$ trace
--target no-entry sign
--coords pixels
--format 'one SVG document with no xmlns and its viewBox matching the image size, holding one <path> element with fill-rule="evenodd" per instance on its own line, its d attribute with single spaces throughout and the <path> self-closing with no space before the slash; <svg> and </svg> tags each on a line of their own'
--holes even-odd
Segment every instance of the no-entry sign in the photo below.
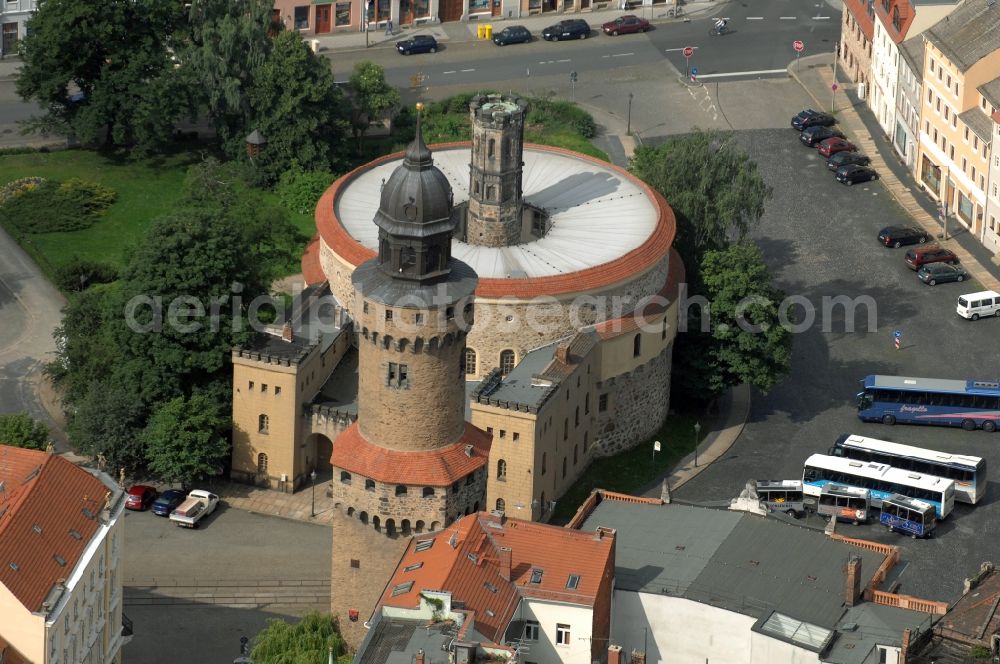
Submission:
<svg viewBox="0 0 1000 664">
<path fill-rule="evenodd" d="M 796 52 L 802 52 L 804 49 L 804 45 L 803 41 L 799 40 L 794 40 L 793 43 L 793 47 Z"/>
<path fill-rule="evenodd" d="M 687 58 L 693 57 L 692 56 L 694 52 L 694 48 L 689 46 L 688 47 L 684 47 L 683 52 L 684 57 Z"/>
</svg>

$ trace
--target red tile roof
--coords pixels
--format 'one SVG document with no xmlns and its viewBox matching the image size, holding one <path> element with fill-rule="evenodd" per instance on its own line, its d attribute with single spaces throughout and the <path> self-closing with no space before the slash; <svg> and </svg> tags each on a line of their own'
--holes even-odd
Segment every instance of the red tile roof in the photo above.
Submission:
<svg viewBox="0 0 1000 664">
<path fill-rule="evenodd" d="M 383 483 L 440 487 L 446 487 L 488 463 L 492 436 L 469 423 L 465 424 L 465 430 L 460 440 L 437 449 L 425 451 L 402 451 L 385 448 L 366 440 L 360 431 L 357 421 L 338 435 L 333 446 L 331 461 L 333 466 Z M 466 445 L 472 445 L 471 456 L 466 451 Z"/>
<path fill-rule="evenodd" d="M 673 211 L 661 194 L 626 170 L 586 155 L 556 147 L 528 144 L 527 148 L 572 156 L 577 159 L 597 163 L 603 168 L 611 168 L 643 190 L 657 208 L 659 218 L 655 229 L 642 245 L 617 259 L 604 264 L 572 273 L 538 278 L 480 279 L 475 295 L 482 298 L 519 297 L 525 298 L 578 292 L 606 287 L 625 281 L 650 268 L 670 250 L 676 234 L 676 222 Z M 361 173 L 384 163 L 401 158 L 403 153 L 399 152 L 381 157 L 352 171 L 338 179 L 323 195 L 317 204 L 315 216 L 317 228 L 322 241 L 343 259 L 356 267 L 376 255 L 374 251 L 363 246 L 346 231 L 334 214 L 335 202 L 342 189 Z M 471 146 L 471 141 L 433 145 L 432 150 Z"/>
<path fill-rule="evenodd" d="M 0 494 L 0 582 L 31 612 L 39 611 L 45 598 L 58 580 L 68 578 L 98 527 L 98 516 L 104 507 L 109 488 L 94 476 L 61 457 L 44 452 L 0 445 L 0 481 L 5 485 Z"/>
<path fill-rule="evenodd" d="M 664 306 L 664 300 L 669 303 L 673 303 L 679 296 L 680 286 L 685 280 L 686 272 L 683 262 L 679 254 L 675 249 L 671 249 L 669 268 L 666 282 L 657 294 L 657 298 L 650 302 L 640 310 L 621 318 L 607 320 L 595 325 L 594 330 L 603 339 L 608 339 L 632 332 L 639 328 L 640 324 L 650 324 L 646 317 L 655 319 L 665 311 L 668 305 Z"/>
<path fill-rule="evenodd" d="M 844 0 L 844 4 L 848 9 L 861 29 L 862 32 L 869 42 L 873 40 L 874 26 L 872 19 L 868 14 L 866 0 Z"/>
<path fill-rule="evenodd" d="M 464 517 L 448 528 L 432 535 L 413 537 L 379 603 L 379 607 L 418 608 L 422 590 L 437 590 L 451 592 L 453 602 L 462 602 L 465 610 L 475 612 L 475 630 L 495 642 L 500 642 L 520 599 L 524 597 L 535 598 L 593 607 L 603 581 L 609 583 L 614 568 L 615 532 L 604 528 L 598 533 L 567 529 L 554 526 L 479 513 Z M 417 543 L 431 539 L 435 542 L 428 550 L 416 551 Z M 413 587 L 393 597 L 394 589 L 413 580 Z M 577 589 L 567 589 L 571 574 L 579 577 Z M 542 571 L 537 584 L 531 581 L 535 570 Z M 421 563 L 419 568 L 407 569 Z"/>
<path fill-rule="evenodd" d="M 875 5 L 875 11 L 885 30 L 896 45 L 905 40 L 908 29 L 914 18 L 915 12 L 910 0 L 889 0 L 889 7 L 887 12 L 883 7 L 880 0 L 876 0 Z M 893 11 L 898 8 L 900 20 L 900 29 L 897 31 L 892 21 Z"/>
<path fill-rule="evenodd" d="M 301 261 L 301 267 L 304 281 L 307 286 L 317 284 L 327 280 L 321 266 L 320 255 L 320 240 L 317 233 L 310 241 L 305 248 Z"/>
</svg>

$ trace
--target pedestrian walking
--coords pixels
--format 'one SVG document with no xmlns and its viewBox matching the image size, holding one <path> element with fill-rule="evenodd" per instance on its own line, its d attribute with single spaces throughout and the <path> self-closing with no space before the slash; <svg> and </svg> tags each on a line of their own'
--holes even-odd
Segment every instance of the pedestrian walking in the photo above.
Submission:
<svg viewBox="0 0 1000 664">
<path fill-rule="evenodd" d="M 393 24 L 391 20 L 389 20 L 386 24 L 385 36 L 392 36 L 393 32 Z"/>
</svg>

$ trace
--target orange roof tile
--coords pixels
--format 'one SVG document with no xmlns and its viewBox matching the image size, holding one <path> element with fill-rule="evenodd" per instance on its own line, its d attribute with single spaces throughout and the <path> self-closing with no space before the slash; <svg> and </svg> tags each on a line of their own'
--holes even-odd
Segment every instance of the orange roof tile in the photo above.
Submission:
<svg viewBox="0 0 1000 664">
<path fill-rule="evenodd" d="M 883 26 L 887 33 L 896 45 L 905 40 L 906 35 L 915 15 L 914 9 L 909 0 L 889 0 L 889 8 L 887 12 L 883 7 L 880 2 L 875 2 L 875 11 Z M 900 20 L 900 29 L 897 31 L 892 19 L 893 10 L 898 8 Z"/>
<path fill-rule="evenodd" d="M 460 440 L 437 449 L 425 451 L 402 451 L 385 448 L 364 439 L 356 420 L 352 425 L 338 435 L 333 446 L 331 462 L 335 467 L 385 483 L 445 487 L 487 464 L 492 436 L 469 423 L 465 424 L 465 430 Z M 471 455 L 466 453 L 466 445 L 472 445 Z"/>
<path fill-rule="evenodd" d="M 869 42 L 873 40 L 874 26 L 872 19 L 867 12 L 867 5 L 865 0 L 845 0 L 844 4 L 848 9 Z"/>
<path fill-rule="evenodd" d="M 661 302 L 651 302 L 640 310 L 621 318 L 604 321 L 595 325 L 594 329 L 602 339 L 610 339 L 636 330 L 641 322 L 647 324 L 646 317 L 656 317 L 665 311 L 666 307 Z M 679 296 L 680 286 L 685 280 L 686 272 L 684 264 L 679 254 L 675 249 L 671 249 L 669 268 L 667 279 L 662 289 L 657 293 L 658 297 L 666 300 L 672 304 Z"/>
<path fill-rule="evenodd" d="M 301 266 L 304 282 L 308 286 L 320 283 L 327 279 L 321 267 L 320 254 L 320 241 L 318 233 L 310 241 L 305 248 L 301 261 Z"/>
<path fill-rule="evenodd" d="M 58 580 L 68 578 L 99 525 L 97 517 L 103 508 L 109 489 L 105 484 L 85 470 L 60 457 L 45 452 L 0 445 L 0 480 L 5 487 L 0 493 L 0 581 L 30 612 L 40 611 L 44 599 Z"/>
<path fill-rule="evenodd" d="M 454 601 L 462 602 L 465 610 L 475 612 L 475 630 L 495 642 L 500 642 L 520 599 L 530 597 L 593 607 L 601 585 L 613 575 L 615 539 L 614 531 L 605 529 L 598 533 L 573 530 L 527 521 L 499 517 L 480 512 L 463 518 L 444 530 L 432 535 L 415 537 L 409 544 L 378 605 L 413 609 L 419 606 L 421 591 L 440 590 L 450 592 Z M 435 542 L 428 550 L 416 551 L 418 543 L 432 538 Z M 393 591 L 412 580 L 412 588 L 393 597 Z M 579 577 L 576 589 L 566 588 L 571 575 Z M 531 582 L 536 569 L 542 572 L 535 583 Z"/>
<path fill-rule="evenodd" d="M 643 244 L 617 259 L 601 265 L 571 273 L 538 278 L 480 279 L 475 293 L 482 298 L 516 297 L 525 298 L 598 289 L 622 282 L 651 267 L 670 250 L 676 234 L 676 221 L 673 211 L 660 193 L 624 169 L 576 152 L 556 147 L 528 144 L 531 149 L 568 155 L 600 164 L 602 168 L 611 168 L 643 190 L 660 211 L 656 228 Z M 317 229 L 322 240 L 343 259 L 356 267 L 376 255 L 374 251 L 360 244 L 346 231 L 334 213 L 335 202 L 341 190 L 362 172 L 401 157 L 404 153 L 398 152 L 380 158 L 361 166 L 338 179 L 323 195 L 317 204 L 315 215 Z M 432 145 L 432 150 L 471 146 L 471 141 Z"/>
</svg>

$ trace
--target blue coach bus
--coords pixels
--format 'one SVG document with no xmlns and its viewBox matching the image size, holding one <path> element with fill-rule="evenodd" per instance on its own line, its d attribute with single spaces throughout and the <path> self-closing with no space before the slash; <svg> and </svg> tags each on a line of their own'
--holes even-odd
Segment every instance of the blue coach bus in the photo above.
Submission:
<svg viewBox="0 0 1000 664">
<path fill-rule="evenodd" d="M 879 422 L 890 425 L 898 423 L 913 424 L 929 424 L 943 426 L 959 426 L 970 431 L 979 428 L 989 432 L 996 431 L 1000 420 L 1000 381 L 940 379 L 869 375 L 862 382 L 864 390 L 857 395 L 858 416 L 864 422 Z"/>
</svg>

